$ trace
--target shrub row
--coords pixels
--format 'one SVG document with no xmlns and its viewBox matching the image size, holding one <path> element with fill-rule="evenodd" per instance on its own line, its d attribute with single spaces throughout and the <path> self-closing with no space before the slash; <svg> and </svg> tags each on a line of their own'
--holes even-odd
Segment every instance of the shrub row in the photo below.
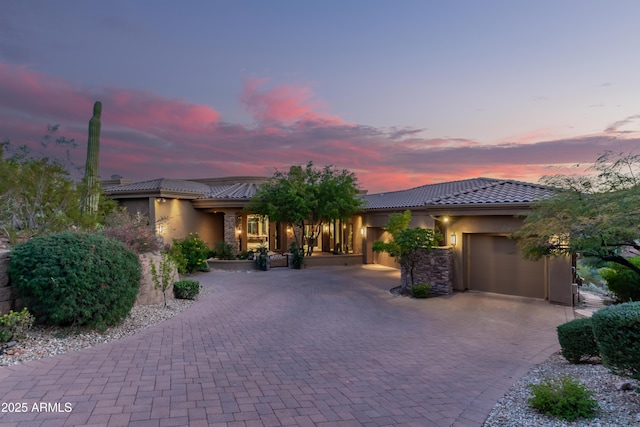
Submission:
<svg viewBox="0 0 640 427">
<path fill-rule="evenodd" d="M 600 355 L 604 364 L 614 373 L 640 379 L 640 301 L 615 305 L 598 310 L 591 319 L 577 319 L 559 326 L 557 330 L 563 356 L 571 363 L 578 363 L 596 355 Z"/>
</svg>

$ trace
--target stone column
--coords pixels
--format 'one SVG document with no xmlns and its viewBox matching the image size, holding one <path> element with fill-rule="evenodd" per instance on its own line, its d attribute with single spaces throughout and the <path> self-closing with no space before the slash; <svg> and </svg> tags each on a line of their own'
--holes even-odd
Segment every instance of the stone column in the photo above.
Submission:
<svg viewBox="0 0 640 427">
<path fill-rule="evenodd" d="M 0 250 L 0 315 L 8 314 L 12 307 L 12 290 L 10 286 L 9 281 L 8 271 L 10 259 L 10 251 Z"/>
<path fill-rule="evenodd" d="M 239 252 L 238 240 L 236 233 L 237 218 L 238 214 L 237 212 L 225 211 L 224 214 L 224 230 L 223 228 L 224 236 L 224 241 L 229 244 L 234 248 L 234 252 Z"/>
</svg>

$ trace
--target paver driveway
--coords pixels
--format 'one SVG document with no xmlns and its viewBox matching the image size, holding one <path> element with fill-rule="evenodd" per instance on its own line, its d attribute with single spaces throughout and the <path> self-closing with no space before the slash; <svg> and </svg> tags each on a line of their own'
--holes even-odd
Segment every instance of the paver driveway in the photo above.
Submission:
<svg viewBox="0 0 640 427">
<path fill-rule="evenodd" d="M 59 403 L 61 413 L 0 413 L 0 425 L 102 425 L 163 426 L 186 425 L 270 426 L 304 425 L 335 426 L 383 425 L 432 426 L 479 426 L 513 382 L 557 349 L 555 326 L 568 320 L 572 310 L 538 301 L 469 292 L 425 301 L 393 296 L 387 291 L 399 281 L 397 270 L 371 266 L 358 266 L 300 270 L 275 269 L 267 272 L 230 272 L 216 271 L 197 277 L 203 285 L 214 289 L 215 293 L 202 297 L 193 307 L 171 319 L 145 331 L 119 341 L 10 368 L 0 368 L 0 403 L 26 403 L 30 411 L 33 403 Z"/>
</svg>

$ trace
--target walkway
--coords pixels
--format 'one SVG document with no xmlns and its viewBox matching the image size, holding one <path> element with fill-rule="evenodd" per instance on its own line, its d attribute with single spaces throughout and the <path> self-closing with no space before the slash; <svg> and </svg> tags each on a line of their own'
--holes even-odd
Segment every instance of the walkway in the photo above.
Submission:
<svg viewBox="0 0 640 427">
<path fill-rule="evenodd" d="M 439 426 L 479 426 L 511 384 L 558 349 L 555 326 L 573 318 L 572 308 L 555 306 L 540 301 L 475 293 L 425 300 L 394 297 L 387 291 L 400 281 L 396 270 L 367 266 L 296 270 L 276 269 L 266 272 L 212 272 L 198 277 L 202 284 L 216 290 L 186 311 L 169 320 L 134 336 L 88 349 L 0 370 L 0 401 L 6 411 L 9 403 L 26 403 L 27 413 L 0 413 L 0 425 L 33 426 L 92 425 L 109 426 Z M 34 412 L 33 404 L 45 403 L 44 412 Z"/>
</svg>

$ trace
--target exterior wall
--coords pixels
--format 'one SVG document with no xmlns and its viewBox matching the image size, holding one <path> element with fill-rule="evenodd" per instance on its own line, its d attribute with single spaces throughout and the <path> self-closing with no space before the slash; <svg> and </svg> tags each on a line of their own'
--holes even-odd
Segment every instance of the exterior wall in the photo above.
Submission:
<svg viewBox="0 0 640 427">
<path fill-rule="evenodd" d="M 162 237 L 164 244 L 170 244 L 174 238 L 180 239 L 197 232 L 209 248 L 213 248 L 216 242 L 223 239 L 222 228 L 222 215 L 205 212 L 195 209 L 190 200 L 174 199 L 167 199 L 163 202 L 159 202 L 155 198 L 151 201 L 154 205 L 153 211 L 155 215 L 152 219 L 156 224 L 156 232 Z"/>
<path fill-rule="evenodd" d="M 0 250 L 0 315 L 7 314 L 13 307 L 12 292 L 9 281 L 8 269 L 10 261 L 10 251 Z"/>
</svg>

